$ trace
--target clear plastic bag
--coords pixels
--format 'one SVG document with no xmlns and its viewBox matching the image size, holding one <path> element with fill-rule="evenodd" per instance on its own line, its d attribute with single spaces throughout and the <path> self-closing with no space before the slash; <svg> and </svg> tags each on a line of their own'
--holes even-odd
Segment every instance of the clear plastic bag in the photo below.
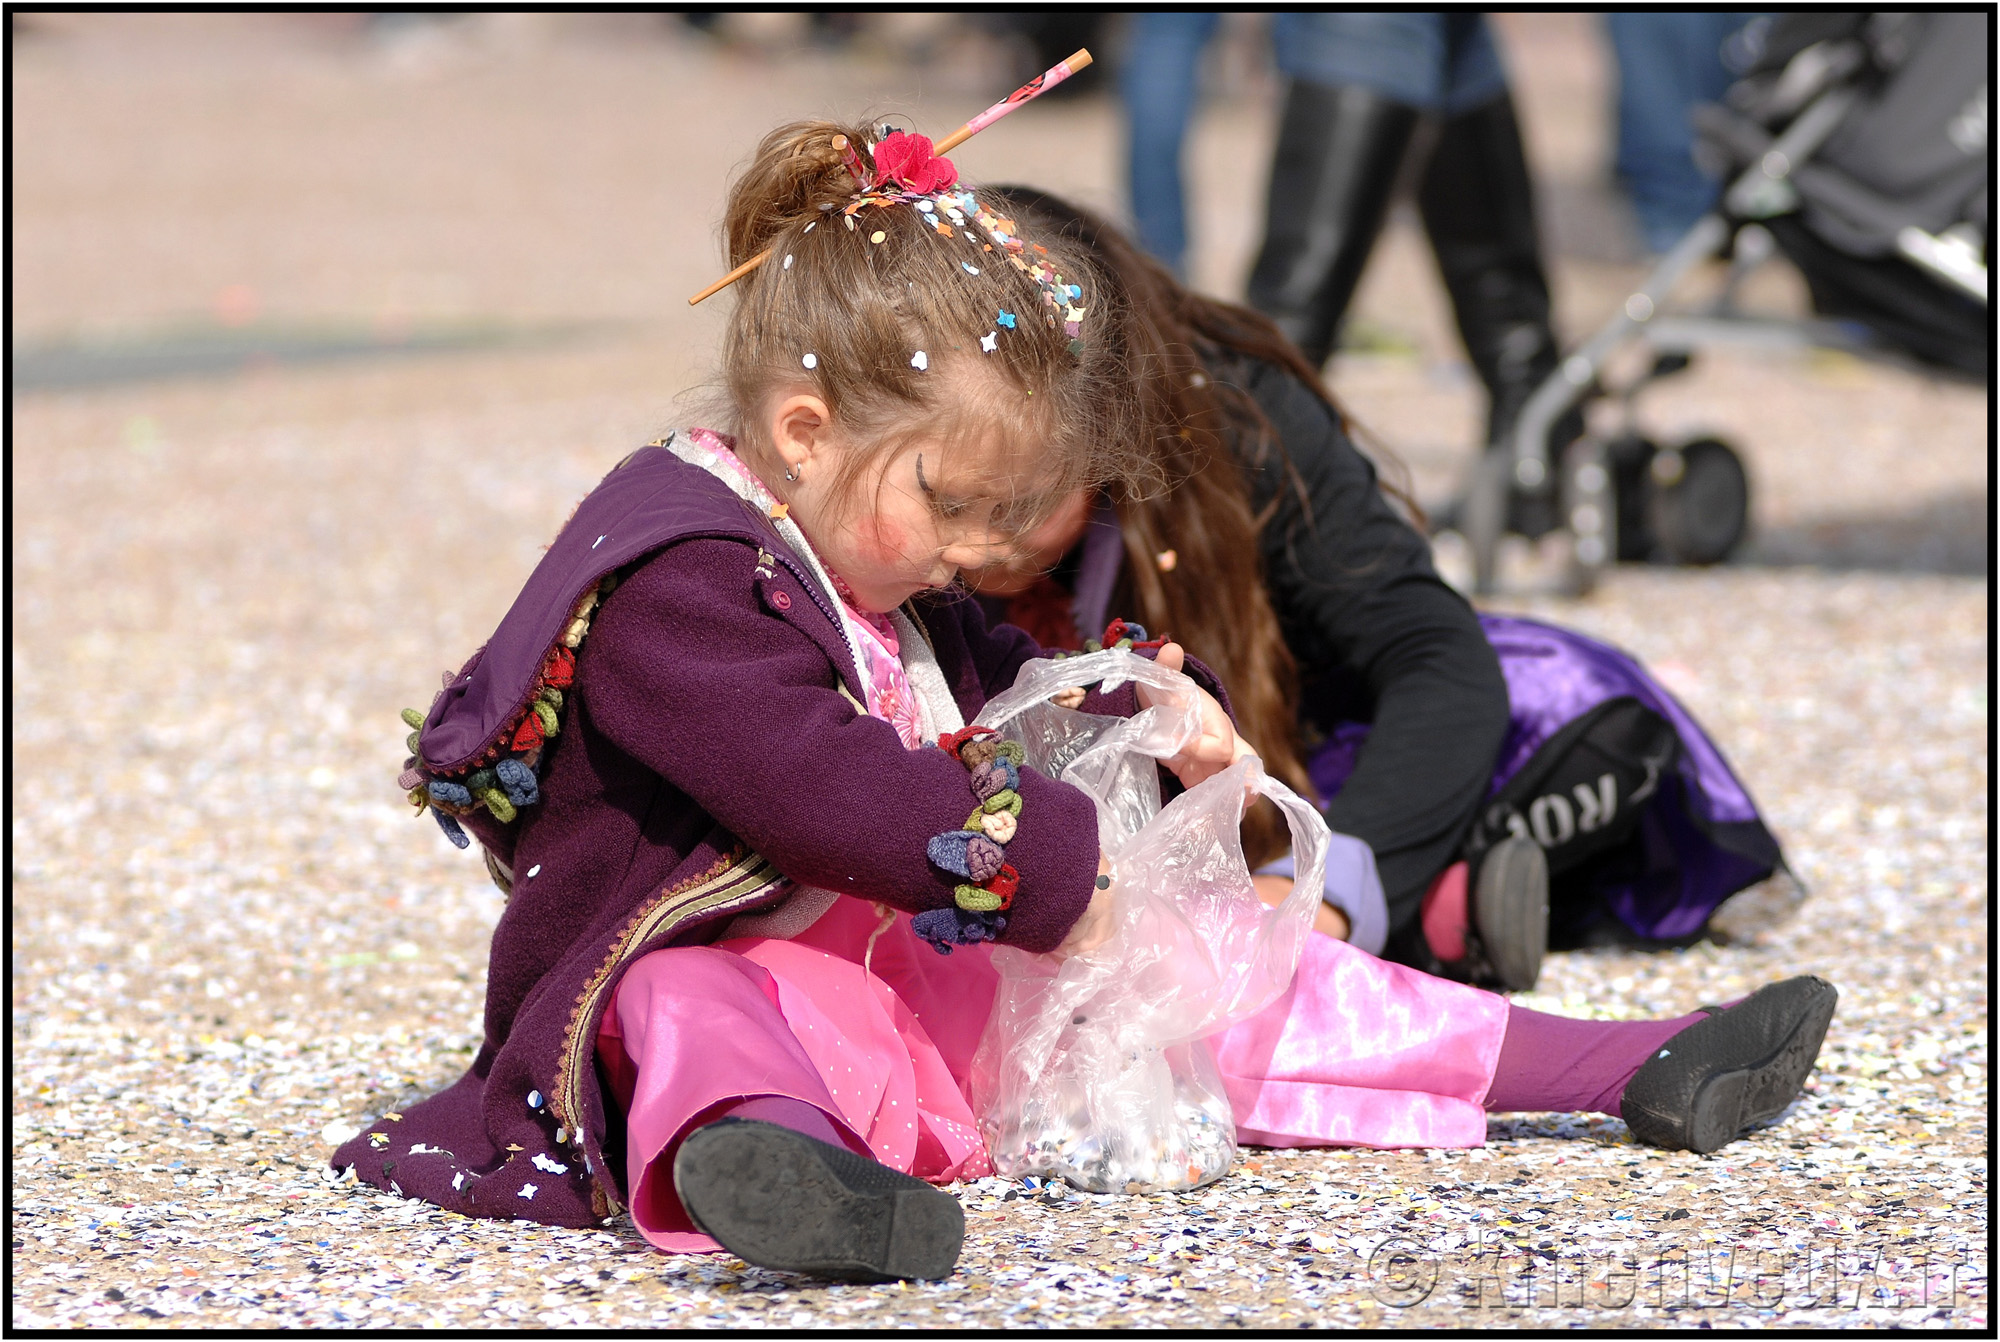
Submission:
<svg viewBox="0 0 2000 1342">
<path fill-rule="evenodd" d="M 995 1167 L 1002 1176 L 1045 1175 L 1097 1193 L 1196 1188 L 1226 1174 L 1236 1152 L 1233 1119 L 1207 1037 L 1259 1011 L 1283 993 L 1298 965 L 1321 893 L 1329 833 L 1318 811 L 1249 758 L 1161 806 L 1157 766 L 1199 736 L 1200 714 L 1192 680 L 1127 651 L 1108 650 L 1066 659 L 1028 662 L 1010 691 L 989 702 L 979 720 L 1024 745 L 1028 765 L 1085 791 L 1097 803 L 1101 845 L 1116 871 L 1115 932 L 1093 952 L 1063 958 L 995 947 L 1000 987 L 973 1065 L 973 1099 Z M 1292 833 L 1297 877 L 1292 893 L 1276 908 L 1258 900 L 1238 836 L 1249 793 L 1265 795 L 1284 812 Z M 1127 720 L 1083 714 L 1046 702 L 1065 687 L 1132 680 L 1172 696 Z"/>
</svg>

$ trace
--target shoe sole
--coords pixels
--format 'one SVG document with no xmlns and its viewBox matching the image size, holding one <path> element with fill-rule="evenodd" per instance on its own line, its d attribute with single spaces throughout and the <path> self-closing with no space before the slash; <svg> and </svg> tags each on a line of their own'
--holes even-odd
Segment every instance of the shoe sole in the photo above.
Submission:
<svg viewBox="0 0 2000 1342">
<path fill-rule="evenodd" d="M 1515 837 L 1492 847 L 1481 863 L 1474 896 L 1473 920 L 1489 970 L 1505 990 L 1528 991 L 1536 985 L 1548 941 L 1547 862 L 1542 848 L 1531 839 Z"/>
<path fill-rule="evenodd" d="M 763 1267 L 852 1281 L 947 1278 L 952 1272 L 964 1240 L 964 1213 L 954 1198 L 920 1180 L 779 1125 L 752 1120 L 724 1120 L 701 1127 L 684 1141 L 674 1159 L 674 1186 L 694 1224 L 747 1262 Z"/>
<path fill-rule="evenodd" d="M 1802 977 L 1768 986 L 1736 1006 L 1693 1025 L 1670 1041 L 1665 1054 L 1698 1059 L 1703 1048 L 1739 1049 L 1754 1056 L 1739 1063 L 1705 1064 L 1694 1060 L 1680 1066 L 1653 1067 L 1663 1059 L 1657 1054 L 1633 1078 L 1620 1105 L 1635 1136 L 1652 1145 L 1707 1154 L 1734 1140 L 1752 1125 L 1778 1117 L 1796 1099 L 1813 1067 L 1839 998 L 1834 986 L 1818 978 Z M 1674 1095 L 1687 1093 L 1685 1104 L 1675 1104 Z M 1746 1034 L 1740 1042 L 1731 1042 L 1730 1033 Z M 1750 1015 L 1731 1021 L 1736 1012 L 1748 1010 Z"/>
</svg>

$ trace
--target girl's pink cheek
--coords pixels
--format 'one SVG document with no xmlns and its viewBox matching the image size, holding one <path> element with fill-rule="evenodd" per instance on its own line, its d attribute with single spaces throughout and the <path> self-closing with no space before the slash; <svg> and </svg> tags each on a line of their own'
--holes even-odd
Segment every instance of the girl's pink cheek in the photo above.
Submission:
<svg viewBox="0 0 2000 1342">
<path fill-rule="evenodd" d="M 888 520 L 877 517 L 861 523 L 856 530 L 857 544 L 863 558 L 869 562 L 890 565 L 900 563 L 908 553 L 909 535 L 903 528 Z"/>
</svg>

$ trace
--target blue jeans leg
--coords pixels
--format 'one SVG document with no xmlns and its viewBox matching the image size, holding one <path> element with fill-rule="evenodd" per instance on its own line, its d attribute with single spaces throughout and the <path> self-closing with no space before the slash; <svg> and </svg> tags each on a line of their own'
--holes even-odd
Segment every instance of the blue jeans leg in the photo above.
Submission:
<svg viewBox="0 0 2000 1342">
<path fill-rule="evenodd" d="M 1181 158 L 1186 131 L 1195 104 L 1201 54 L 1218 25 L 1218 13 L 1169 10 L 1132 15 L 1131 39 L 1119 83 L 1128 123 L 1128 182 L 1139 242 L 1150 253 L 1184 277 L 1186 230 Z"/>
<path fill-rule="evenodd" d="M 1452 115 L 1490 102 L 1507 89 L 1504 71 L 1483 15 L 1477 11 L 1315 12 L 1284 11 L 1273 19 L 1273 33 L 1278 67 L 1287 77 L 1329 87 L 1362 86 L 1410 107 Z"/>
<path fill-rule="evenodd" d="M 1627 186 L 1645 243 L 1656 253 L 1669 249 L 1715 201 L 1719 184 L 1695 167 L 1690 112 L 1697 103 L 1718 100 L 1731 81 L 1720 54 L 1724 41 L 1753 17 L 1750 13 L 1619 11 L 1608 12 L 1605 21 L 1619 73 L 1617 174 Z"/>
</svg>

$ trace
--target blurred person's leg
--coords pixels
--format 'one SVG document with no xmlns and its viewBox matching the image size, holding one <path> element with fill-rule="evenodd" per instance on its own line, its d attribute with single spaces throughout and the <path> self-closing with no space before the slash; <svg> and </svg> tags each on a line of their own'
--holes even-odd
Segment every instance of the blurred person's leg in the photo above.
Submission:
<svg viewBox="0 0 2000 1342">
<path fill-rule="evenodd" d="M 1186 242 L 1185 199 L 1181 162 L 1186 130 L 1194 108 L 1201 54 L 1217 27 L 1219 15 L 1210 11 L 1137 12 L 1131 16 L 1130 40 L 1119 82 L 1128 125 L 1128 177 L 1133 213 L 1141 246 L 1184 278 Z"/>
<path fill-rule="evenodd" d="M 1616 174 L 1629 192 L 1642 238 L 1649 249 L 1660 254 L 1670 249 L 1715 201 L 1720 184 L 1695 166 L 1690 112 L 1696 104 L 1718 100 L 1732 80 L 1721 53 L 1727 39 L 1755 16 L 1746 12 L 1670 12 L 1615 10 L 1606 14 L 1606 28 L 1618 67 Z"/>
<path fill-rule="evenodd" d="M 1324 363 L 1383 221 L 1397 171 L 1423 108 L 1436 105 L 1444 90 L 1446 46 L 1444 16 L 1425 13 L 1285 13 L 1274 18 L 1273 37 L 1279 67 L 1289 80 L 1270 179 L 1264 239 L 1248 285 L 1249 303 L 1272 318 L 1315 364 Z"/>
<path fill-rule="evenodd" d="M 1490 446 L 1504 441 L 1528 396 L 1557 364 L 1559 351 L 1550 321 L 1550 298 L 1539 245 L 1531 181 L 1510 96 L 1503 88 L 1498 97 L 1445 119 L 1418 191 L 1419 208 L 1469 357 L 1489 394 L 1486 443 Z"/>
<path fill-rule="evenodd" d="M 1441 108 L 1444 118 L 1418 191 L 1419 208 L 1470 359 L 1489 393 L 1486 445 L 1503 442 L 1528 395 L 1556 365 L 1559 353 L 1550 322 L 1550 300 L 1535 218 L 1532 182 L 1504 72 L 1483 15 L 1454 15 L 1449 34 L 1449 80 Z"/>
<path fill-rule="evenodd" d="M 1336 12 L 1282 12 L 1273 19 L 1273 38 L 1277 67 L 1286 77 L 1331 87 L 1359 86 L 1421 110 L 1437 110 L 1453 88 L 1455 52 L 1465 16 L 1431 12 L 1399 11 L 1382 13 Z"/>
<path fill-rule="evenodd" d="M 1442 101 L 1443 121 L 1418 191 L 1419 209 L 1452 304 L 1464 347 L 1489 396 L 1485 445 L 1491 449 L 1506 442 L 1527 398 L 1558 364 L 1560 351 L 1551 323 L 1550 299 L 1533 204 L 1533 185 L 1503 67 L 1483 15 L 1454 15 L 1449 35 L 1448 86 Z M 1535 537 L 1555 526 L 1553 499 L 1516 497 L 1509 508 L 1509 528 Z M 1548 448 L 1553 456 L 1583 431 L 1581 412 L 1573 410 L 1555 425 Z"/>
<path fill-rule="evenodd" d="M 1273 22 L 1279 68 L 1291 79 L 1271 179 L 1265 240 L 1249 285 L 1250 303 L 1272 316 L 1315 363 L 1326 358 L 1387 210 L 1395 175 L 1421 112 L 1452 115 L 1506 94 L 1504 73 L 1481 16 L 1476 13 L 1285 13 Z"/>
<path fill-rule="evenodd" d="M 1281 69 L 1292 76 L 1271 179 L 1266 238 L 1248 289 L 1251 304 L 1271 316 L 1315 363 L 1325 361 L 1386 212 L 1396 171 L 1421 112 L 1441 118 L 1439 138 L 1427 165 L 1418 201 L 1469 356 L 1489 393 L 1487 444 L 1502 441 L 1532 389 L 1556 364 L 1558 353 L 1534 216 L 1531 183 L 1502 64 L 1483 14 L 1402 12 L 1390 14 L 1285 14 L 1273 25 Z M 1529 515 L 1516 505 L 1513 526 L 1534 535 L 1547 530 L 1553 518 Z M 1582 422 L 1572 414 L 1557 429 L 1572 438 Z"/>
<path fill-rule="evenodd" d="M 1337 331 L 1385 216 L 1396 172 L 1418 120 L 1418 110 L 1361 86 L 1331 87 L 1294 79 L 1289 85 L 1271 174 L 1264 239 L 1247 288 L 1248 303 L 1272 319 L 1316 367 L 1332 352 Z"/>
</svg>

